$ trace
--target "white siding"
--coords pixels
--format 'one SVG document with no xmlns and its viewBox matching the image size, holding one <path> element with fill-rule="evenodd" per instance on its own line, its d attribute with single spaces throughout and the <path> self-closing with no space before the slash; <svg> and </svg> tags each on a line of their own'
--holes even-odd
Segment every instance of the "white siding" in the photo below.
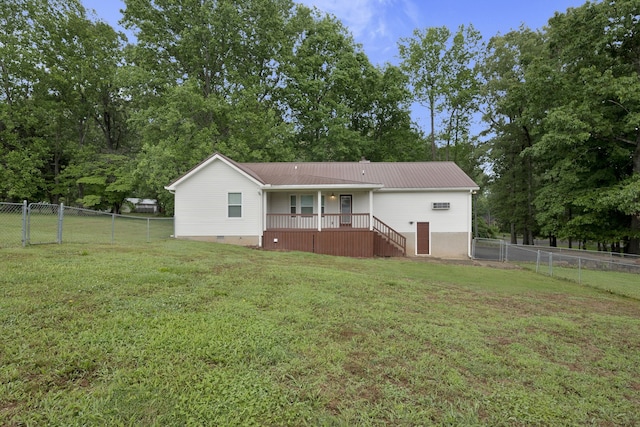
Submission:
<svg viewBox="0 0 640 427">
<path fill-rule="evenodd" d="M 215 236 L 260 236 L 262 232 L 262 198 L 260 189 L 257 185 L 245 176 L 232 168 L 222 161 L 214 161 L 206 167 L 180 184 L 176 189 L 175 200 L 175 229 L 176 237 Z M 228 195 L 230 193 L 242 193 L 242 218 L 228 218 Z"/>
<path fill-rule="evenodd" d="M 467 256 L 470 242 L 466 237 L 463 244 L 455 242 L 456 248 L 440 248 L 435 245 L 439 239 L 435 239 L 435 235 L 453 234 L 471 236 L 471 200 L 472 196 L 469 191 L 456 191 L 438 192 L 429 192 L 374 192 L 374 215 L 382 221 L 400 233 L 405 233 L 408 238 L 407 244 L 409 255 L 415 255 L 415 235 L 418 222 L 428 222 L 430 226 L 430 234 L 431 254 L 437 256 L 445 251 L 450 255 L 454 252 L 459 256 Z M 450 208 L 445 210 L 434 210 L 431 205 L 435 202 L 450 202 Z M 455 241 L 460 242 L 459 237 Z"/>
</svg>

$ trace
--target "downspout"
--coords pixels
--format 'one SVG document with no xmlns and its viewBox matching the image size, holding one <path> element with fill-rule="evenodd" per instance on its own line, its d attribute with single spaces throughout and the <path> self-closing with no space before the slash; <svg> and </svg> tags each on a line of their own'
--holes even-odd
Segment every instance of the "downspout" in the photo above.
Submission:
<svg viewBox="0 0 640 427">
<path fill-rule="evenodd" d="M 472 260 L 472 241 L 473 235 L 472 229 L 473 207 L 473 195 L 476 190 L 470 190 L 468 198 L 468 206 L 469 206 L 467 218 L 468 230 L 468 258 Z"/>
<path fill-rule="evenodd" d="M 262 223 L 261 225 L 262 231 L 259 236 L 259 247 L 263 247 L 263 237 L 265 230 L 266 232 L 267 218 L 267 193 L 262 188 L 261 192 L 262 198 Z"/>
</svg>

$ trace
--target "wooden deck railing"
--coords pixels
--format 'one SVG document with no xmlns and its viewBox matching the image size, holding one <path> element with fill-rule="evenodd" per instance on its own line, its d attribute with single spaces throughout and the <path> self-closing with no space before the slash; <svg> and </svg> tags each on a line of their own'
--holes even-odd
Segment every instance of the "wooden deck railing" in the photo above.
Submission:
<svg viewBox="0 0 640 427">
<path fill-rule="evenodd" d="M 373 229 L 384 237 L 390 242 L 395 245 L 402 250 L 403 254 L 406 254 L 406 237 L 396 231 L 374 216 L 373 219 Z"/>
<path fill-rule="evenodd" d="M 318 214 L 267 214 L 266 230 L 281 229 L 318 229 Z M 351 214 L 321 214 L 321 229 L 339 229 L 343 228 L 358 229 L 369 229 L 369 213 L 358 214 Z"/>
</svg>

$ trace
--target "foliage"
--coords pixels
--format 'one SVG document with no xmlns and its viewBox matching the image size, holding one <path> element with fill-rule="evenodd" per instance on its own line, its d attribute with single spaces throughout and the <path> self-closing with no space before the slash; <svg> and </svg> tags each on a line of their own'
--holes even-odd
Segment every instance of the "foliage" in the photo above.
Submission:
<svg viewBox="0 0 640 427">
<path fill-rule="evenodd" d="M 512 234 L 521 233 L 530 241 L 536 232 L 556 238 L 626 243 L 626 252 L 640 252 L 637 176 L 640 172 L 640 135 L 637 125 L 639 101 L 640 70 L 637 66 L 638 34 L 635 30 L 638 21 L 636 0 L 590 3 L 555 14 L 543 32 L 533 32 L 525 28 L 492 39 L 484 67 L 487 83 L 487 112 L 485 116 L 492 134 L 490 154 L 494 173 L 492 191 L 497 215 L 505 229 L 510 227 Z"/>
<path fill-rule="evenodd" d="M 471 114 L 477 111 L 480 88 L 478 63 L 482 47 L 480 33 L 471 26 L 460 26 L 454 35 L 447 27 L 431 27 L 424 30 L 415 30 L 412 38 L 400 40 L 399 49 L 403 70 L 407 73 L 416 100 L 428 108 L 430 116 L 430 160 L 437 160 L 438 138 L 445 142 L 444 159 L 450 161 L 450 147 L 453 142 L 454 148 L 461 144 L 474 144 L 470 141 L 468 132 L 471 122 Z M 444 115 L 441 132 L 436 131 L 436 118 Z M 457 150 L 454 149 L 453 161 L 457 161 Z"/>
<path fill-rule="evenodd" d="M 481 184 L 500 228 L 531 243 L 536 235 L 624 245 L 626 251 L 640 253 L 640 131 L 639 0 L 588 3 L 551 17 L 547 27 L 535 32 L 524 27 L 490 39 L 487 45 L 473 26 L 421 28 L 399 43 L 400 65 L 373 66 L 341 21 L 290 0 L 126 0 L 121 24 L 136 35 L 131 42 L 104 21 L 88 16 L 79 0 L 5 0 L 0 13 L 0 111 L 0 199 L 18 201 L 25 199 L 90 206 L 117 211 L 127 195 L 157 199 L 165 213 L 172 213 L 173 197 L 163 187 L 213 153 L 218 151 L 238 161 L 354 161 L 363 157 L 375 161 L 450 160 Z M 430 111 L 428 132 L 411 121 L 411 106 L 419 102 Z M 479 136 L 471 123 L 481 109 L 486 128 Z"/>
</svg>

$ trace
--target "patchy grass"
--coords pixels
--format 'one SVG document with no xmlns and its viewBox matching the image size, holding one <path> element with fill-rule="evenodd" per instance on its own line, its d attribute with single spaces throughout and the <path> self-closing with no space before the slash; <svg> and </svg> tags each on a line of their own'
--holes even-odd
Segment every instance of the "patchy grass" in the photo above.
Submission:
<svg viewBox="0 0 640 427">
<path fill-rule="evenodd" d="M 391 259 L 358 260 L 299 253 L 266 252 L 224 245 L 167 240 L 142 246 L 65 244 L 0 250 L 0 326 L 4 344 L 0 348 L 0 425 L 186 425 L 422 425 L 426 424 L 485 425 L 636 425 L 640 423 L 640 301 L 521 270 L 510 270 Z"/>
</svg>

